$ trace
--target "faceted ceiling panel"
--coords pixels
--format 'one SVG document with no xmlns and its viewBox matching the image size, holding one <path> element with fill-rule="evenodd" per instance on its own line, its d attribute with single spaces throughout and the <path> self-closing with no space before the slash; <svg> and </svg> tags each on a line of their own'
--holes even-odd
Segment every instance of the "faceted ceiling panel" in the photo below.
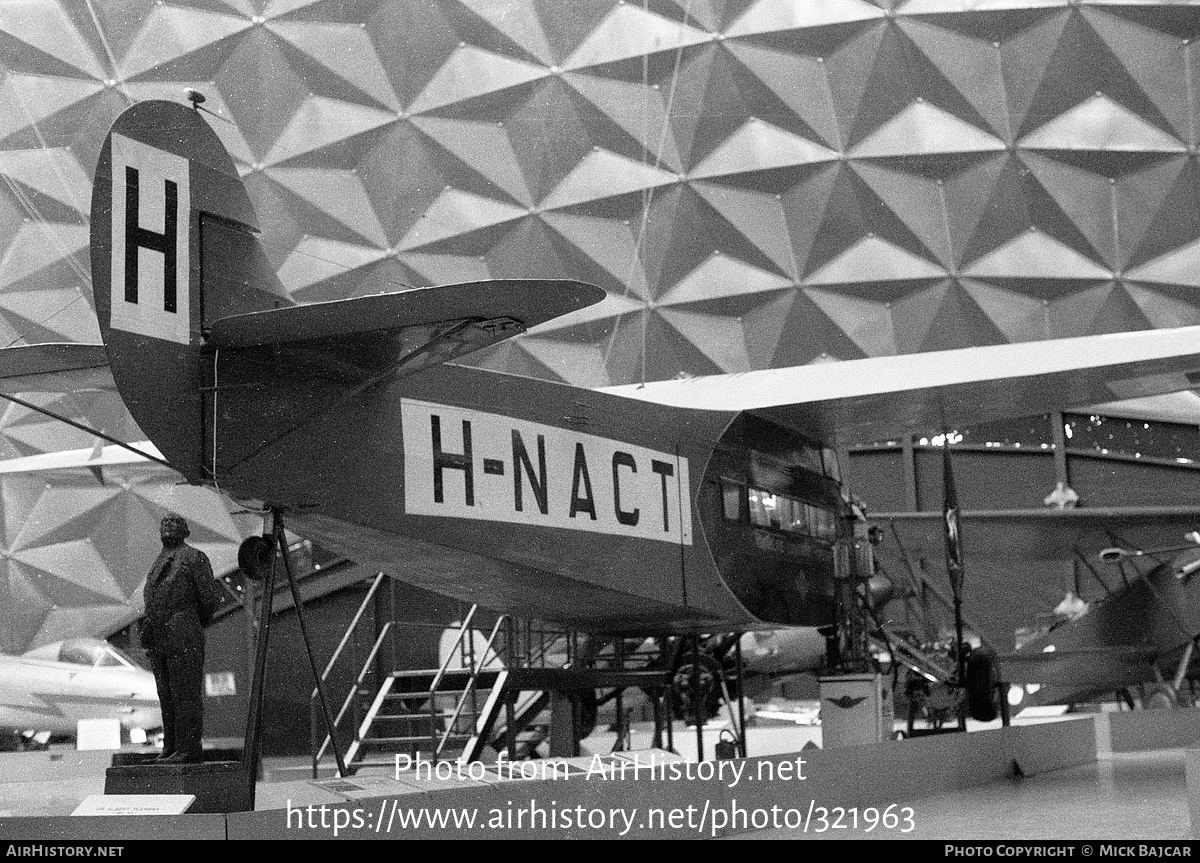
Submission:
<svg viewBox="0 0 1200 863">
<path fill-rule="evenodd" d="M 491 277 L 581 278 L 608 289 L 610 301 L 475 356 L 476 364 L 587 385 L 1190 323 L 1200 320 L 1200 191 L 1197 58 L 1200 4 L 1047 0 L 963 3 L 946 0 L 297 0 L 7 0 L 0 16 L 0 343 L 97 339 L 87 260 L 89 182 L 105 130 L 121 109 L 142 98 L 182 99 L 184 87 L 199 88 L 261 214 L 266 252 L 299 302 Z"/>
<path fill-rule="evenodd" d="M 28 474 L 0 474 L 0 639 L 0 653 L 22 653 L 39 645 L 82 634 L 106 636 L 136 620 L 143 612 L 142 591 L 146 574 L 159 551 L 158 522 L 168 510 L 182 514 L 190 524 L 189 542 L 208 555 L 218 576 L 236 570 L 238 543 L 262 525 L 256 517 L 230 514 L 230 504 L 212 490 L 182 485 L 176 472 L 147 463 L 96 468 L 68 468 Z"/>
</svg>

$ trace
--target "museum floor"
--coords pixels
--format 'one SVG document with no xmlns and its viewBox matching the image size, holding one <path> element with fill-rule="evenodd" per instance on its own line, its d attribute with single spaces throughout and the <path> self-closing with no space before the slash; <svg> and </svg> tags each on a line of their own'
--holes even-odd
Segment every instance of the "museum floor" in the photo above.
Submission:
<svg viewBox="0 0 1200 863">
<path fill-rule="evenodd" d="M 1026 778 L 1003 780 L 972 788 L 913 799 L 915 828 L 903 838 L 935 840 L 956 839 L 1107 839 L 1148 840 L 1191 839 L 1183 749 L 1108 754 L 1089 765 L 1067 768 Z M 765 839 L 816 838 L 785 829 L 767 829 L 735 834 L 728 839 Z M 896 832 L 830 831 L 819 838 L 840 839 L 901 839 Z"/>
<path fill-rule="evenodd" d="M 725 838 L 816 839 L 1099 839 L 1154 840 L 1191 839 L 1185 764 L 1190 752 L 1178 741 L 1179 728 L 1175 742 L 1148 750 L 1096 752 L 1095 759 L 1018 778 L 998 778 L 984 784 L 953 788 L 945 774 L 971 768 L 953 757 L 929 758 L 930 753 L 953 749 L 964 737 L 982 741 L 974 735 L 950 735 L 959 741 L 928 739 L 887 748 L 888 766 L 849 750 L 844 772 L 826 761 L 824 791 L 811 784 L 798 790 L 797 803 L 806 804 L 810 793 L 821 801 L 857 783 L 897 783 L 895 792 L 887 792 L 885 801 L 876 794 L 873 805 L 882 810 L 884 801 L 912 808 L 911 829 L 907 831 L 857 828 L 794 830 L 784 828 L 735 831 Z M 5 838 L 5 818 L 11 827 L 27 817 L 53 817 L 51 824 L 79 821 L 68 816 L 86 796 L 102 793 L 109 753 L 63 750 L 55 761 L 45 753 L 0 754 L 0 838 Z M 264 781 L 257 785 L 256 815 L 268 818 L 291 801 L 297 803 L 337 801 L 325 782 L 313 782 L 303 758 L 264 759 Z M 776 755 L 797 750 L 816 729 L 761 729 L 752 729 L 751 755 Z M 682 757 L 694 753 L 694 734 L 677 734 L 675 744 Z M 905 749 L 921 757 L 904 759 Z"/>
</svg>

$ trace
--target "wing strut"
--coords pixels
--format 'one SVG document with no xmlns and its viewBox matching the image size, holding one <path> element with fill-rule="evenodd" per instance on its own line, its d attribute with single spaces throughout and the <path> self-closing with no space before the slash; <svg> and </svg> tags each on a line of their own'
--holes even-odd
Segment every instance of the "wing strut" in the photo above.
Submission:
<svg viewBox="0 0 1200 863">
<path fill-rule="evenodd" d="M 490 322 L 464 319 L 454 323 L 451 327 L 394 361 L 319 410 L 311 414 L 264 442 L 231 465 L 223 466 L 223 470 L 230 471 L 268 449 L 330 411 L 344 404 L 371 387 L 383 381 L 407 363 L 430 352 L 473 325 L 485 326 Z M 214 352 L 214 368 L 219 354 Z M 214 464 L 214 480 L 216 479 Z"/>
<path fill-rule="evenodd" d="M 130 445 L 107 434 L 70 419 L 64 416 L 11 395 L 0 392 L 0 397 L 95 436 L 128 450 L 145 459 L 156 462 L 174 470 L 173 466 L 165 460 Z"/>
</svg>

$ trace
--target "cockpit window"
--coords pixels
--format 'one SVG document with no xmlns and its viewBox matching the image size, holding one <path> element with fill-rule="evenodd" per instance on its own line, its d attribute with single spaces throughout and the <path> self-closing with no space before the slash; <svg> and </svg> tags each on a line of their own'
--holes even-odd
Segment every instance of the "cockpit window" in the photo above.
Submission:
<svg viewBox="0 0 1200 863">
<path fill-rule="evenodd" d="M 823 461 L 825 470 L 825 475 L 836 481 L 840 481 L 840 468 L 836 452 L 828 447 L 822 450 Z"/>
<path fill-rule="evenodd" d="M 63 642 L 60 648 L 58 659 L 61 662 L 91 667 L 95 664 L 101 651 L 100 643 L 78 639 L 70 639 Z"/>
<path fill-rule="evenodd" d="M 82 666 L 99 668 L 108 667 L 136 667 L 134 663 L 116 648 L 106 642 L 93 639 L 69 639 L 61 643 L 58 655 L 58 661 Z"/>
<path fill-rule="evenodd" d="M 116 647 L 106 642 L 102 643 L 102 653 L 99 661 L 96 667 L 118 667 L 137 668 L 136 663 Z"/>
</svg>

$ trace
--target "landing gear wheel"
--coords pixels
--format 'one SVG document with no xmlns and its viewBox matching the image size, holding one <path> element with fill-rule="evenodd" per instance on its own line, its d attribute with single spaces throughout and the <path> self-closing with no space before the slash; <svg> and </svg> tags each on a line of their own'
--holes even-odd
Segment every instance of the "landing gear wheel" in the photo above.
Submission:
<svg viewBox="0 0 1200 863">
<path fill-rule="evenodd" d="M 581 740 L 590 736 L 595 729 L 598 717 L 598 700 L 594 690 L 589 690 L 581 693 L 578 700 L 578 733 Z"/>
<path fill-rule="evenodd" d="M 1166 683 L 1158 683 L 1148 687 L 1142 702 L 1143 709 L 1156 709 L 1177 707 L 1179 702 L 1178 696 L 1172 686 Z"/>
<path fill-rule="evenodd" d="M 969 714 L 972 719 L 981 722 L 991 722 L 999 716 L 1000 711 L 999 672 L 996 654 L 986 646 L 971 651 L 966 664 L 966 689 Z"/>
<path fill-rule="evenodd" d="M 697 657 L 689 653 L 684 655 L 673 676 L 672 691 L 675 715 L 684 718 L 688 724 L 703 724 L 718 712 L 720 705 L 720 680 L 721 670 L 719 662 L 708 653 L 699 654 L 698 672 L 694 674 Z M 693 692 L 693 677 L 699 683 L 699 692 Z"/>
<path fill-rule="evenodd" d="M 274 541 L 262 536 L 251 536 L 243 541 L 239 547 L 237 556 L 239 567 L 247 578 L 256 581 L 265 579 L 272 565 L 274 556 Z"/>
</svg>

